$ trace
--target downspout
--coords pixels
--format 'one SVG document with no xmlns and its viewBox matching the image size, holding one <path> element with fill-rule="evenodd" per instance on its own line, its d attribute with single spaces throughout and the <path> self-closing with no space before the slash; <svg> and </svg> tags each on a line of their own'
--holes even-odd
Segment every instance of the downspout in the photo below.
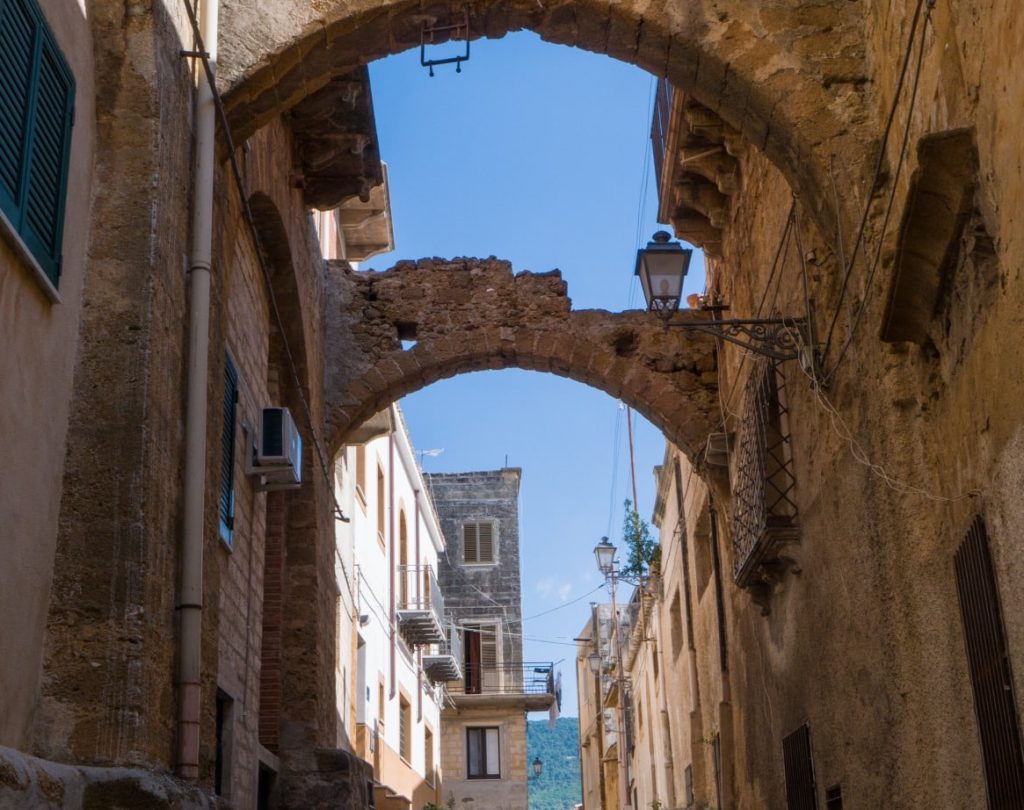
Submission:
<svg viewBox="0 0 1024 810">
<path fill-rule="evenodd" d="M 422 606 L 424 597 L 422 592 L 423 578 L 420 574 L 421 559 L 420 530 L 420 490 L 414 489 L 414 536 L 416 575 L 416 593 L 417 605 Z M 417 646 L 417 721 L 422 723 L 423 715 L 423 685 L 422 648 Z"/>
<path fill-rule="evenodd" d="M 394 499 L 395 431 L 394 427 L 389 434 L 388 457 L 388 514 L 387 519 L 389 536 L 388 540 L 389 556 L 389 594 L 390 616 L 390 698 L 394 699 L 397 693 L 396 666 L 397 624 L 395 593 L 396 587 Z"/>
<path fill-rule="evenodd" d="M 179 704 L 177 772 L 183 779 L 198 780 L 199 774 L 201 675 L 202 576 L 207 453 L 208 371 L 214 170 L 215 166 L 215 108 L 213 92 L 203 70 L 196 70 L 192 238 L 189 277 L 189 352 L 186 388 L 185 463 L 181 552 L 181 588 L 178 608 L 180 613 L 178 700 Z M 199 24 L 211 70 L 215 72 L 217 40 L 218 0 L 202 0 Z"/>
</svg>

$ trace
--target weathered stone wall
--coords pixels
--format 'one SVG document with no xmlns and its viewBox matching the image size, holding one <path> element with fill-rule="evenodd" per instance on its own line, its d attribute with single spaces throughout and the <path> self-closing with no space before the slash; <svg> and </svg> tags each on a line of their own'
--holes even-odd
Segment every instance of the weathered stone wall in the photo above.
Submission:
<svg viewBox="0 0 1024 810">
<path fill-rule="evenodd" d="M 443 732 L 441 740 L 441 754 L 444 771 L 443 800 L 455 797 L 456 806 L 472 810 L 527 810 L 528 785 L 527 779 L 526 720 L 522 711 L 481 708 L 475 709 L 446 710 L 443 720 Z M 468 779 L 466 756 L 467 742 L 466 731 L 467 727 L 498 727 L 499 733 L 501 779 Z"/>
<path fill-rule="evenodd" d="M 470 371 L 514 367 L 550 372 L 591 385 L 632 405 L 679 444 L 697 453 L 718 414 L 713 339 L 699 334 L 668 332 L 657 319 L 643 312 L 572 311 L 565 284 L 558 273 L 512 273 L 509 263 L 492 258 L 403 262 L 385 273 L 351 273 L 332 262 L 327 310 L 328 343 L 326 356 L 328 427 L 332 448 L 346 433 L 395 400 L 437 380 Z M 704 317 L 693 311 L 679 314 L 679 319 Z M 403 349 L 402 339 L 416 342 L 410 349 Z"/>
<path fill-rule="evenodd" d="M 519 468 L 506 468 L 496 471 L 443 474 L 424 474 L 446 541 L 445 554 L 438 561 L 438 578 L 445 600 L 445 607 L 458 625 L 485 620 L 500 621 L 501 644 L 500 661 L 508 663 L 522 663 L 522 613 L 518 500 L 521 475 Z M 493 520 L 495 564 L 465 564 L 463 529 L 465 523 Z"/>
</svg>

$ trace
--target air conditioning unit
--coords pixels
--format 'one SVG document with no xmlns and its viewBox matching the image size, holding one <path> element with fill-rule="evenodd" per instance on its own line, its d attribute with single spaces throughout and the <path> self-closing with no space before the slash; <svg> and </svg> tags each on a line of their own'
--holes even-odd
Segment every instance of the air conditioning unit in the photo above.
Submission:
<svg viewBox="0 0 1024 810">
<path fill-rule="evenodd" d="M 279 407 L 264 407 L 261 412 L 255 446 L 253 450 L 253 466 L 248 472 L 260 479 L 259 489 L 278 489 L 298 487 L 301 483 L 302 441 L 288 408 Z"/>
</svg>

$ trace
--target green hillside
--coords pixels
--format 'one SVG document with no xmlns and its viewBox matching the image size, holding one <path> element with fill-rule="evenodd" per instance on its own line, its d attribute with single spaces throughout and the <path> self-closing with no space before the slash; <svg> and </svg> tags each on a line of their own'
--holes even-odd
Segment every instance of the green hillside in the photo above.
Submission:
<svg viewBox="0 0 1024 810">
<path fill-rule="evenodd" d="M 578 730 L 577 718 L 563 718 L 558 719 L 554 729 L 550 729 L 547 720 L 529 721 L 527 729 L 528 764 L 539 756 L 544 765 L 541 777 L 535 779 L 529 769 L 529 810 L 572 810 L 581 800 Z"/>
</svg>

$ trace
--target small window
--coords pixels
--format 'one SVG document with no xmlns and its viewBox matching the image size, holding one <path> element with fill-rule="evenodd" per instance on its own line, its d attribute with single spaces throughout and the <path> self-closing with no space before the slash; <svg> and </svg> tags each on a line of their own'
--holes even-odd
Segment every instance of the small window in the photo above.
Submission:
<svg viewBox="0 0 1024 810">
<path fill-rule="evenodd" d="M 694 803 L 693 770 L 692 764 L 688 764 L 685 769 L 684 774 L 684 786 L 686 806 L 691 807 Z"/>
<path fill-rule="evenodd" d="M 232 698 L 218 689 L 216 697 L 214 783 L 214 789 L 217 796 L 230 797 L 231 770 L 233 739 L 234 704 Z"/>
<path fill-rule="evenodd" d="M 843 806 L 842 791 L 841 786 L 837 784 L 828 788 L 825 793 L 825 804 L 826 810 L 842 810 Z"/>
<path fill-rule="evenodd" d="M 221 472 L 219 499 L 220 536 L 229 547 L 233 544 L 235 497 L 233 482 L 234 477 L 236 416 L 239 384 L 238 373 L 230 357 L 225 355 Z"/>
<path fill-rule="evenodd" d="M 672 652 L 674 658 L 678 657 L 684 646 L 682 619 L 681 598 L 679 589 L 677 589 L 670 607 L 670 619 Z"/>
<path fill-rule="evenodd" d="M 476 728 L 472 727 L 466 729 L 467 735 L 467 775 L 469 779 L 500 779 L 499 731 L 498 727 L 484 727 Z"/>
<path fill-rule="evenodd" d="M 424 733 L 424 772 L 427 782 L 432 785 L 435 783 L 434 748 L 434 737 L 431 728 L 425 728 Z"/>
<path fill-rule="evenodd" d="M 0 213 L 7 222 L 16 240 L 34 259 L 55 289 L 59 278 L 68 164 L 73 116 L 74 80 L 35 0 L 5 0 L 0 6 L 0 47 L 4 51 L 0 63 Z"/>
<path fill-rule="evenodd" d="M 494 547 L 494 522 L 475 522 L 463 524 L 463 536 L 464 562 L 471 564 L 489 564 L 495 562 Z"/>
<path fill-rule="evenodd" d="M 377 518 L 377 532 L 378 540 L 383 544 L 385 536 L 385 499 L 386 495 L 385 484 L 385 476 L 383 468 L 378 465 L 377 472 L 377 502 L 376 506 Z"/>
<path fill-rule="evenodd" d="M 788 810 L 816 810 L 816 792 L 809 731 L 809 726 L 804 724 L 783 739 L 783 751 L 787 804 Z"/>
<path fill-rule="evenodd" d="M 399 753 L 401 758 L 408 763 L 411 761 L 411 728 L 412 724 L 411 707 L 410 702 L 403 697 L 400 697 L 399 736 Z"/>
<path fill-rule="evenodd" d="M 364 445 L 358 445 L 356 448 L 356 464 L 355 479 L 356 493 L 364 508 L 366 504 L 366 449 Z"/>
</svg>

